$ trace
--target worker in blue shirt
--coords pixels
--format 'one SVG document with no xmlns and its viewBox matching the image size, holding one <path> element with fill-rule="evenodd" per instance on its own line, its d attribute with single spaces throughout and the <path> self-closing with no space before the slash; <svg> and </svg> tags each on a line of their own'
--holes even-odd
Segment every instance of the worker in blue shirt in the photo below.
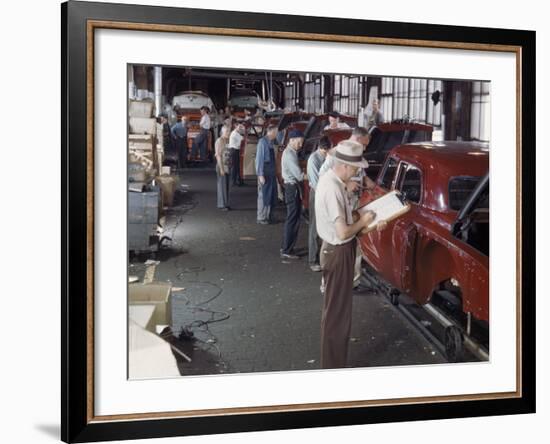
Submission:
<svg viewBox="0 0 550 444">
<path fill-rule="evenodd" d="M 319 262 L 320 242 L 316 227 L 315 204 L 315 192 L 319 178 L 319 172 L 327 156 L 328 151 L 332 146 L 331 142 L 328 136 L 322 136 L 320 140 L 317 149 L 309 156 L 307 164 L 307 175 L 309 187 L 309 203 L 308 207 L 309 213 L 308 252 L 308 257 L 310 269 L 315 272 L 320 272 L 321 268 Z"/>
<path fill-rule="evenodd" d="M 295 129 L 288 132 L 288 143 L 282 155 L 281 165 L 283 181 L 284 181 L 285 201 L 287 212 L 284 228 L 283 240 L 281 248 L 281 259 L 300 259 L 294 252 L 294 249 L 298 236 L 302 206 L 302 189 L 304 178 L 304 174 L 300 166 L 298 156 L 298 151 L 303 147 L 304 135 L 300 130 Z"/>
<path fill-rule="evenodd" d="M 187 159 L 188 154 L 187 135 L 187 116 L 182 116 L 178 118 L 178 122 L 171 128 L 171 134 L 175 142 L 175 146 L 177 151 L 178 157 L 179 167 L 182 168 L 185 166 Z"/>
<path fill-rule="evenodd" d="M 257 223 L 262 224 L 269 224 L 272 220 L 272 211 L 276 204 L 277 200 L 277 185 L 276 176 L 275 153 L 273 143 L 277 134 L 277 125 L 268 125 L 266 135 L 258 141 L 255 163 L 256 172 L 258 180 L 257 219 Z"/>
</svg>

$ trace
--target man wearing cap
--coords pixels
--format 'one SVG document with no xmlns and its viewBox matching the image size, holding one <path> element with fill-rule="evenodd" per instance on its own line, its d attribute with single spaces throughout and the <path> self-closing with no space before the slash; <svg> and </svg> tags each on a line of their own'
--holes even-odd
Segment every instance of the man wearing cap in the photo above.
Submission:
<svg viewBox="0 0 550 444">
<path fill-rule="evenodd" d="M 346 365 L 352 313 L 352 291 L 355 257 L 356 259 L 356 234 L 371 223 L 374 218 L 374 213 L 366 212 L 354 223 L 346 185 L 357 172 L 359 168 L 365 168 L 369 165 L 363 157 L 363 146 L 357 142 L 346 140 L 339 143 L 334 149 L 334 162 L 332 168 L 319 178 L 315 198 L 315 207 L 317 230 L 322 242 L 320 259 L 325 288 L 321 324 L 321 368 L 340 368 Z M 377 230 L 384 229 L 385 223 L 376 225 Z"/>
<path fill-rule="evenodd" d="M 178 163 L 180 168 L 184 167 L 187 161 L 187 154 L 188 150 L 187 143 L 187 116 L 182 116 L 178 118 L 177 123 L 171 128 L 170 133 L 174 140 L 177 151 L 178 157 Z"/>
<path fill-rule="evenodd" d="M 298 259 L 299 257 L 292 253 L 298 236 L 302 202 L 301 198 L 304 175 L 300 167 L 297 152 L 302 148 L 304 137 L 303 133 L 298 130 L 291 130 L 289 133 L 289 141 L 282 155 L 281 166 L 284 188 L 285 201 L 287 209 L 281 253 L 281 258 L 286 259 Z"/>
<path fill-rule="evenodd" d="M 348 129 L 349 125 L 344 122 L 340 122 L 340 115 L 337 111 L 333 111 L 328 114 L 328 116 L 329 124 L 324 127 L 324 130 L 344 129 Z"/>
<path fill-rule="evenodd" d="M 360 168 L 357 174 L 350 179 L 346 186 L 349 196 L 352 210 L 356 209 L 358 205 L 361 192 L 361 190 L 365 188 L 371 191 L 375 186 L 375 182 L 368 177 L 365 172 L 365 169 Z M 368 130 L 363 127 L 358 127 L 353 129 L 352 133 L 349 139 L 363 145 L 363 150 L 365 151 L 370 141 L 370 136 Z M 362 260 L 358 246 L 355 265 L 354 279 L 353 284 L 354 288 L 358 288 L 360 283 L 361 273 L 362 269 L 361 264 Z M 324 174 L 332 166 L 333 156 L 329 154 L 321 168 L 320 174 Z"/>
<path fill-rule="evenodd" d="M 349 140 L 357 142 L 362 144 L 364 151 L 368 145 L 370 141 L 370 137 L 367 129 L 363 127 L 356 127 L 351 131 L 351 135 Z M 320 169 L 319 174 L 320 176 L 330 170 L 333 164 L 333 156 L 334 148 L 329 150 L 328 154 L 325 158 L 325 160 Z M 358 173 L 361 177 L 366 177 L 362 168 Z M 355 191 L 355 187 L 351 186 L 352 190 L 348 191 Z"/>
<path fill-rule="evenodd" d="M 274 147 L 273 143 L 277 134 L 277 125 L 269 125 L 266 131 L 266 135 L 258 141 L 255 163 L 256 172 L 258 180 L 257 219 L 257 223 L 262 224 L 269 224 L 272 217 L 272 211 L 276 204 L 277 200 L 276 168 Z"/>
<path fill-rule="evenodd" d="M 317 233 L 315 215 L 315 192 L 318 182 L 320 169 L 324 162 L 328 152 L 332 145 L 328 136 L 322 136 L 316 150 L 309 156 L 307 164 L 307 171 L 309 190 L 309 207 L 308 254 L 309 265 L 311 270 L 315 272 L 320 272 L 321 268 L 319 264 L 319 238 Z"/>
</svg>

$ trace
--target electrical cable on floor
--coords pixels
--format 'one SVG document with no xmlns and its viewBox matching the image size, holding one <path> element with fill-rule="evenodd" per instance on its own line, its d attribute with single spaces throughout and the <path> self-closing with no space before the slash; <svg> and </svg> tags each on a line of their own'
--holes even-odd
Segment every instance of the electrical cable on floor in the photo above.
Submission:
<svg viewBox="0 0 550 444">
<path fill-rule="evenodd" d="M 192 321 L 182 325 L 179 335 L 175 335 L 172 331 L 160 335 L 165 338 L 174 336 L 180 340 L 193 340 L 203 344 L 208 349 L 212 348 L 216 350 L 218 357 L 219 364 L 227 369 L 227 363 L 223 361 L 221 351 L 217 344 L 218 339 L 210 330 L 209 325 L 217 322 L 221 322 L 230 318 L 230 314 L 226 312 L 211 310 L 203 306 L 210 303 L 220 296 L 223 290 L 219 285 L 207 281 L 189 280 L 184 279 L 185 274 L 193 274 L 197 275 L 206 269 L 203 267 L 187 267 L 182 270 L 180 266 L 179 259 L 174 260 L 174 267 L 179 271 L 176 276 L 177 280 L 188 284 L 209 285 L 217 289 L 213 297 L 201 302 L 194 302 L 185 294 L 178 292 L 173 293 L 183 299 L 184 304 L 191 314 L 203 313 L 209 315 L 209 319 L 193 319 Z M 170 210 L 166 213 L 168 217 L 176 215 L 178 219 L 170 221 L 170 225 L 166 231 L 170 234 L 164 234 L 163 238 L 170 241 L 174 246 L 178 243 L 174 241 L 176 232 L 179 226 L 184 220 L 184 215 L 198 206 L 198 202 L 192 199 L 191 202 L 177 206 Z M 200 338 L 195 335 L 193 329 L 206 336 L 206 340 Z"/>
<path fill-rule="evenodd" d="M 185 337 L 199 342 L 203 344 L 208 348 L 214 348 L 217 352 L 219 364 L 227 369 L 227 363 L 223 360 L 221 351 L 217 344 L 219 339 L 210 331 L 209 325 L 218 322 L 224 321 L 230 318 L 230 314 L 227 312 L 212 310 L 203 306 L 210 303 L 222 294 L 223 288 L 216 284 L 208 281 L 204 281 L 192 280 L 194 281 L 185 280 L 181 277 L 187 272 L 194 272 L 190 269 L 187 269 L 177 274 L 178 280 L 187 284 L 209 285 L 217 289 L 216 293 L 207 300 L 199 302 L 192 302 L 189 296 L 183 293 L 175 292 L 178 296 L 182 298 L 185 305 L 193 315 L 198 312 L 205 313 L 210 315 L 210 319 L 205 320 L 201 319 L 195 319 L 188 323 L 184 324 L 181 328 L 179 337 Z M 194 329 L 198 329 L 203 334 L 209 338 L 205 341 L 194 334 Z M 194 267 L 200 271 L 204 271 L 204 267 Z"/>
</svg>

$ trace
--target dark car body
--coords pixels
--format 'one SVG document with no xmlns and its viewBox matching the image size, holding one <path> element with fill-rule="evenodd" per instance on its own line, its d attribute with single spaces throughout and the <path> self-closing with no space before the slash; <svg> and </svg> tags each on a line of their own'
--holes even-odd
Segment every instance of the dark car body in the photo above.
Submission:
<svg viewBox="0 0 550 444">
<path fill-rule="evenodd" d="M 233 90 L 228 101 L 228 104 L 233 112 L 238 111 L 242 111 L 245 109 L 252 111 L 254 111 L 258 108 L 259 102 L 259 96 L 254 90 L 245 88 L 241 88 Z"/>
<path fill-rule="evenodd" d="M 359 204 L 363 205 L 392 190 L 398 190 L 404 195 L 411 207 L 407 213 L 389 223 L 382 232 L 375 231 L 359 236 L 363 257 L 374 271 L 399 292 L 407 294 L 420 304 L 425 304 L 431 301 L 433 295 L 440 290 L 450 291 L 459 301 L 462 313 L 472 315 L 474 319 L 488 323 L 489 319 L 489 210 L 488 187 L 489 153 L 487 145 L 474 142 L 427 142 L 397 146 L 390 151 L 376 181 L 376 188 L 372 191 L 364 191 Z M 471 199 L 473 190 L 475 199 Z"/>
<path fill-rule="evenodd" d="M 325 129 L 329 122 L 329 114 L 316 115 L 309 113 L 296 112 L 287 114 L 282 118 L 279 124 L 279 130 L 277 140 L 279 148 L 277 154 L 277 177 L 280 185 L 284 186 L 281 173 L 281 164 L 282 154 L 288 142 L 288 134 L 291 129 L 298 129 L 304 133 L 304 142 L 302 148 L 298 153 L 301 168 L 306 174 L 307 168 L 307 162 L 310 154 L 316 149 L 321 137 L 326 134 L 331 138 L 336 134 L 343 134 L 348 136 L 341 139 L 350 137 L 352 128 L 357 127 L 357 118 L 341 114 L 340 117 L 340 122 L 345 124 L 349 127 L 335 130 Z M 302 204 L 305 210 L 308 208 L 309 196 L 309 186 L 306 178 L 303 185 Z"/>
<path fill-rule="evenodd" d="M 431 141 L 432 137 L 433 127 L 425 124 L 404 122 L 393 122 L 391 123 L 384 123 L 374 126 L 369 129 L 370 141 L 366 151 L 366 158 L 369 164 L 369 168 L 367 170 L 367 174 L 372 178 L 376 177 L 389 151 L 395 146 L 408 143 Z"/>
<path fill-rule="evenodd" d="M 343 131 L 349 131 L 357 126 L 357 118 L 355 117 L 344 115 L 340 115 L 340 122 L 346 124 L 350 128 L 343 128 L 336 130 L 325 129 L 329 123 L 329 114 L 323 114 L 321 115 L 317 115 L 311 118 L 305 131 L 305 139 L 302 151 L 302 156 L 306 158 L 316 149 L 320 139 L 325 133 Z"/>
<path fill-rule="evenodd" d="M 277 136 L 275 142 L 280 148 L 284 148 L 288 141 L 288 131 L 292 129 L 296 129 L 299 127 L 300 131 L 305 131 L 306 128 L 309 121 L 314 115 L 310 113 L 298 112 L 293 112 L 291 113 L 286 113 L 279 118 L 277 122 L 274 121 L 269 123 L 277 124 Z M 297 122 L 298 126 L 295 125 Z"/>
<path fill-rule="evenodd" d="M 389 151 L 395 146 L 410 143 L 428 141 L 432 140 L 433 126 L 416 123 L 398 122 L 386 123 L 371 127 L 369 131 L 370 141 L 365 153 L 365 157 L 369 164 L 367 174 L 374 179 L 377 175 Z M 333 146 L 337 145 L 340 141 L 351 138 L 353 128 L 347 129 L 324 130 L 318 135 L 309 137 L 305 145 L 305 152 L 311 152 L 315 150 L 322 135 L 328 136 Z"/>
<path fill-rule="evenodd" d="M 311 115 L 305 127 L 302 131 L 304 132 L 304 142 L 302 148 L 298 154 L 300 160 L 300 164 L 305 174 L 307 167 L 307 161 L 312 152 L 317 148 L 319 141 L 323 135 L 332 133 L 343 132 L 347 134 L 351 134 L 351 129 L 357 126 L 357 117 L 340 114 L 340 122 L 345 124 L 349 127 L 335 130 L 325 129 L 329 122 L 329 114 L 322 114 L 320 115 Z M 309 187 L 307 179 L 304 182 L 302 205 L 307 210 L 309 201 Z M 283 147 L 287 145 L 285 143 Z"/>
</svg>

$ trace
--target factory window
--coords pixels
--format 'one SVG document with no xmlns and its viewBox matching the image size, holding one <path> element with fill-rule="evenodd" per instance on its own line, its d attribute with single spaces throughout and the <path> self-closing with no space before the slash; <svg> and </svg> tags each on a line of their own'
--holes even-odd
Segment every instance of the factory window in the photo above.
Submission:
<svg viewBox="0 0 550 444">
<path fill-rule="evenodd" d="M 390 122 L 393 118 L 393 78 L 385 77 L 382 80 L 382 84 L 380 100 L 380 109 L 384 117 L 384 121 Z"/>
<path fill-rule="evenodd" d="M 442 81 L 429 79 L 415 79 L 383 77 L 382 79 L 380 99 L 380 108 L 386 122 L 406 117 L 419 122 L 425 122 L 436 127 L 441 126 L 442 100 Z"/>
<path fill-rule="evenodd" d="M 394 98 L 393 111 L 393 119 L 401 119 L 409 115 L 408 103 L 409 101 L 409 79 L 403 78 L 396 78 L 392 80 L 394 84 L 393 89 L 394 93 L 393 98 Z"/>
<path fill-rule="evenodd" d="M 296 85 L 294 82 L 286 82 L 284 92 L 285 90 L 285 109 L 288 109 L 290 111 L 295 111 L 297 107 L 296 100 L 297 102 Z"/>
<path fill-rule="evenodd" d="M 359 82 L 359 76 L 334 75 L 333 109 L 343 114 L 354 115 L 358 114 L 359 108 L 360 91 Z"/>
<path fill-rule="evenodd" d="M 490 142 L 490 83 L 488 82 L 475 81 L 472 85 L 471 121 L 471 125 L 470 136 L 472 140 Z"/>
<path fill-rule="evenodd" d="M 314 89 L 315 85 L 314 82 L 306 82 L 304 85 L 304 108 L 306 112 L 314 112 Z"/>
<path fill-rule="evenodd" d="M 322 76 L 313 76 L 309 74 L 306 77 L 306 81 L 304 85 L 304 108 L 306 112 L 317 113 L 323 113 L 324 96 L 322 92 L 324 83 Z"/>
<path fill-rule="evenodd" d="M 441 127 L 442 99 L 442 80 L 428 80 L 428 88 L 427 93 L 428 101 L 427 106 L 426 123 L 437 127 Z"/>
<path fill-rule="evenodd" d="M 359 111 L 360 89 L 359 77 L 349 77 L 349 92 L 348 90 L 349 97 L 349 102 L 348 107 L 347 114 L 352 115 L 357 115 Z"/>
<path fill-rule="evenodd" d="M 323 113 L 324 111 L 324 92 L 323 94 L 324 88 L 324 80 L 322 76 L 319 76 L 316 80 L 315 84 L 315 88 L 314 92 L 315 96 L 315 110 L 313 110 L 317 113 Z"/>
<path fill-rule="evenodd" d="M 417 121 L 426 121 L 426 112 L 427 90 L 427 79 L 409 79 L 409 94 L 408 115 L 410 119 Z"/>
<path fill-rule="evenodd" d="M 348 113 L 349 101 L 349 77 L 345 76 L 341 76 L 341 84 L 340 99 L 341 99 L 339 112 L 346 114 Z"/>
<path fill-rule="evenodd" d="M 334 75 L 333 82 L 334 87 L 333 90 L 333 110 L 338 111 L 340 111 L 341 97 L 341 76 L 339 75 Z"/>
</svg>

